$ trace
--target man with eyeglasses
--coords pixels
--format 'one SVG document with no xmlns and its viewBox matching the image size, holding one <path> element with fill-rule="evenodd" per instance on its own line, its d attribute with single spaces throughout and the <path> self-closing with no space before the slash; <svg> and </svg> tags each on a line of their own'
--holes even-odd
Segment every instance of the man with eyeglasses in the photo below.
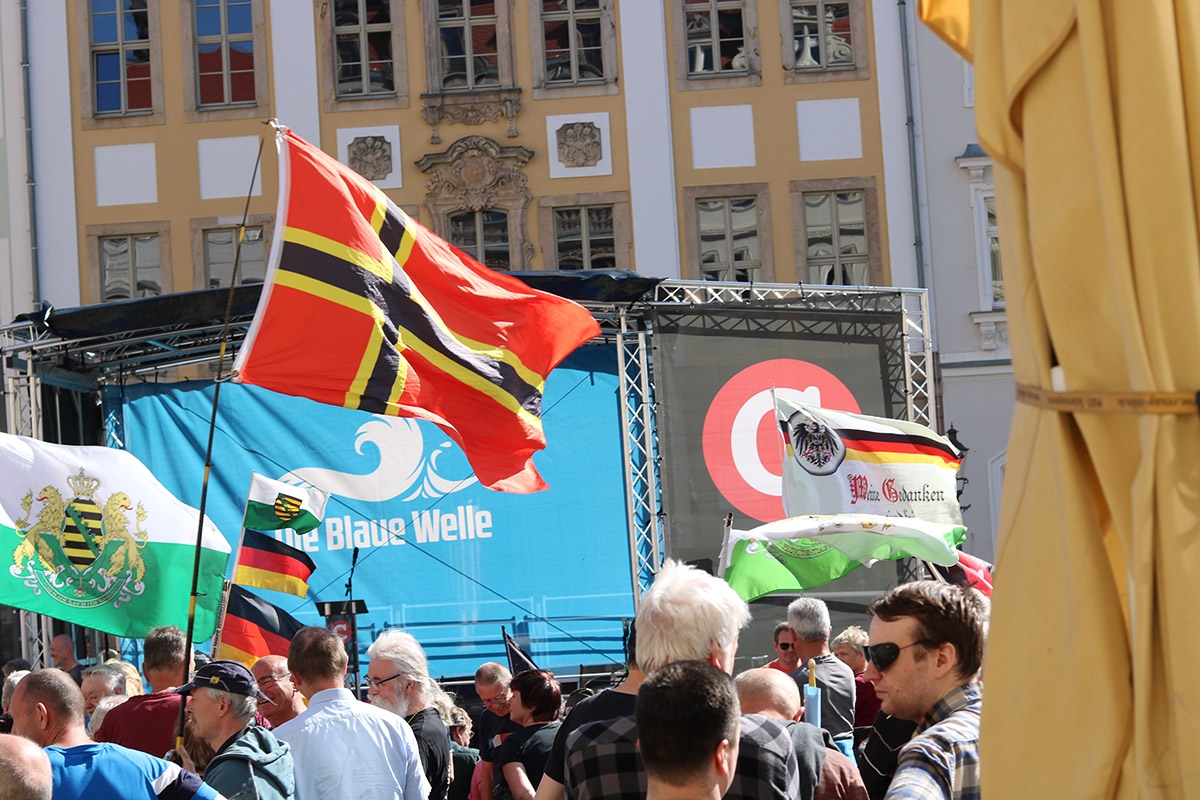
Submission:
<svg viewBox="0 0 1200 800">
<path fill-rule="evenodd" d="M 358 700 L 344 685 L 349 660 L 342 640 L 333 632 L 321 627 L 305 626 L 291 639 L 288 655 L 288 666 L 297 689 L 310 699 L 308 709 L 273 732 L 291 746 L 295 768 L 296 800 L 364 800 L 368 798 L 400 798 L 404 800 L 426 800 L 431 786 L 421 769 L 415 737 L 407 723 L 396 715 Z"/>
<path fill-rule="evenodd" d="M 410 725 L 416 738 L 422 767 L 431 785 L 430 800 L 446 800 L 449 791 L 451 762 L 449 732 L 435 705 L 435 701 L 444 696 L 444 691 L 429 677 L 427 656 L 413 635 L 391 628 L 383 633 L 368 647 L 368 701 L 401 717 Z M 447 697 L 445 702 L 448 708 L 452 703 Z"/>
<path fill-rule="evenodd" d="M 918 723 L 917 734 L 900 749 L 897 767 L 886 795 L 887 800 L 979 800 L 979 732 L 983 685 L 978 681 L 982 664 L 990 606 L 987 598 L 973 589 L 929 580 L 901 585 L 871 605 L 870 645 L 864 649 L 869 662 L 864 677 L 874 682 L 884 713 Z"/>
<path fill-rule="evenodd" d="M 494 773 L 494 750 L 511 734 L 523 728 L 509 718 L 511 694 L 510 685 L 512 676 L 507 668 L 496 662 L 486 662 L 479 667 L 475 675 L 475 687 L 481 702 L 485 707 L 477 726 L 480 749 L 480 768 L 482 797 L 488 800 L 492 799 L 495 782 Z"/>
<path fill-rule="evenodd" d="M 777 657 L 764 666 L 789 674 L 798 668 L 798 657 L 794 637 L 787 622 L 785 621 L 777 624 L 774 630 L 774 647 Z"/>
<path fill-rule="evenodd" d="M 294 685 L 287 667 L 287 658 L 277 655 L 268 655 L 257 660 L 251 670 L 261 692 L 268 698 L 258 701 L 258 711 L 270 724 L 271 728 L 277 728 L 305 711 L 303 698 Z"/>
</svg>

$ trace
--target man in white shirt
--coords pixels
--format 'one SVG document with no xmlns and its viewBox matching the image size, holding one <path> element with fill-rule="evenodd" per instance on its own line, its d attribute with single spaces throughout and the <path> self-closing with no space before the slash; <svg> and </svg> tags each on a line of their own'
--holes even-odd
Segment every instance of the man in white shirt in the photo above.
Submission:
<svg viewBox="0 0 1200 800">
<path fill-rule="evenodd" d="M 290 744 L 295 766 L 296 800 L 360 800 L 366 798 L 426 800 L 431 788 L 421 768 L 415 737 L 407 723 L 396 715 L 357 700 L 344 686 L 348 657 L 341 639 L 327 629 L 309 626 L 301 629 L 291 641 L 288 654 L 288 668 L 297 689 L 310 700 L 308 710 L 274 730 L 276 737 Z"/>
</svg>

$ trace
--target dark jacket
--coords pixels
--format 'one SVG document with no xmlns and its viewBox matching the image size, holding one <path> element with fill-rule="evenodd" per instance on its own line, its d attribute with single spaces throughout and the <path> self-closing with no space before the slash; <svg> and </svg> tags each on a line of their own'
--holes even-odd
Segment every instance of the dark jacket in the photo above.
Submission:
<svg viewBox="0 0 1200 800">
<path fill-rule="evenodd" d="M 268 730 L 257 725 L 250 725 L 222 747 L 209 763 L 204 774 L 204 781 L 230 800 L 292 800 L 295 788 L 292 757 L 289 744 L 279 740 Z"/>
</svg>

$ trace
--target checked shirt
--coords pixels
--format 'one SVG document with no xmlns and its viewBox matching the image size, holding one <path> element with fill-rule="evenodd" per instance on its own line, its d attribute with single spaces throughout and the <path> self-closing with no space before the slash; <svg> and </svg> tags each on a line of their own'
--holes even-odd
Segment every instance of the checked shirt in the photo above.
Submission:
<svg viewBox="0 0 1200 800">
<path fill-rule="evenodd" d="M 898 766 L 884 800 L 980 800 L 979 732 L 982 703 L 982 683 L 972 682 L 959 687 L 938 701 L 926 717 L 913 739 L 900 749 Z"/>
<path fill-rule="evenodd" d="M 637 746 L 637 727 L 635 718 L 631 715 L 583 725 L 568 737 L 564 789 L 566 800 L 644 800 L 647 790 L 647 778 Z M 742 716 L 736 775 L 724 800 L 790 800 L 799 796 L 799 768 L 789 732 L 781 723 L 757 715 Z"/>
</svg>

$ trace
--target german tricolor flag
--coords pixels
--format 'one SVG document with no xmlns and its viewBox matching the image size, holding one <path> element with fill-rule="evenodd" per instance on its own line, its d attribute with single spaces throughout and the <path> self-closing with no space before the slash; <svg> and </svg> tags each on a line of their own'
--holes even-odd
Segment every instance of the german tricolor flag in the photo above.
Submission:
<svg viewBox="0 0 1200 800">
<path fill-rule="evenodd" d="M 894 433 L 845 427 L 836 429 L 846 449 L 846 460 L 884 464 L 889 463 L 926 464 L 957 469 L 961 458 L 951 445 L 935 433 L 910 430 Z"/>
<path fill-rule="evenodd" d="M 304 625 L 282 610 L 236 585 L 230 585 L 217 658 L 234 660 L 251 667 L 257 659 L 267 655 L 287 655 L 290 641 Z"/>
<path fill-rule="evenodd" d="M 305 597 L 308 590 L 307 579 L 317 567 L 311 558 L 302 551 L 277 540 L 272 536 L 257 531 L 246 529 L 244 535 L 233 576 L 233 582 L 240 585 L 277 591 Z"/>
<path fill-rule="evenodd" d="M 532 454 L 546 445 L 540 415 L 545 376 L 572 351 L 600 332 L 589 311 L 568 300 L 532 289 L 518 279 L 490 270 L 422 227 L 364 178 L 285 129 L 276 134 L 280 153 L 280 202 L 266 280 L 256 316 L 235 364 L 234 380 L 325 403 L 389 415 L 414 417 L 436 423 L 461 446 L 481 484 L 496 490 L 524 493 L 547 488 L 532 462 Z"/>
</svg>

